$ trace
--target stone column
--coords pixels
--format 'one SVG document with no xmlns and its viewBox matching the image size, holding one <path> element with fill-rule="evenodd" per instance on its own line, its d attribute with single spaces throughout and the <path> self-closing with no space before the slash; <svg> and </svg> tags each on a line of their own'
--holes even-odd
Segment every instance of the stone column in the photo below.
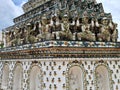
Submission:
<svg viewBox="0 0 120 90">
<path fill-rule="evenodd" d="M 30 62 L 22 62 L 23 64 L 23 80 L 22 84 L 23 82 L 22 86 L 23 84 L 23 89 L 21 90 L 29 90 L 29 85 L 28 84 L 29 76 L 28 78 L 29 75 L 28 70 L 29 72 Z"/>
<path fill-rule="evenodd" d="M 13 69 L 14 71 L 15 62 L 9 62 L 9 79 L 8 86 L 8 90 L 13 90 L 13 86 L 14 82 L 13 84 L 13 77 L 14 79 L 13 75 L 14 75 L 13 71 L 14 73 Z"/>
<path fill-rule="evenodd" d="M 94 70 L 93 72 L 94 68 L 94 64 L 95 62 L 90 60 L 88 61 L 83 61 L 83 64 L 86 71 L 86 75 L 85 79 L 86 77 L 86 82 L 85 82 L 87 86 L 86 89 L 89 90 L 95 90 L 94 85 Z"/>
<path fill-rule="evenodd" d="M 0 88 L 1 90 L 2 78 L 2 74 L 3 64 L 4 63 L 0 62 Z"/>
</svg>

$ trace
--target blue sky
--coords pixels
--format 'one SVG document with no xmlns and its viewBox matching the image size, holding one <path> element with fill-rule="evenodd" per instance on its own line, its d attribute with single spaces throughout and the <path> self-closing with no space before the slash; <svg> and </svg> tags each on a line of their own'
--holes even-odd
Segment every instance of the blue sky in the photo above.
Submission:
<svg viewBox="0 0 120 90">
<path fill-rule="evenodd" d="M 23 1 L 27 2 L 26 1 L 28 0 L 12 0 L 13 1 L 15 5 L 22 5 L 20 4 L 24 2 Z"/>
<path fill-rule="evenodd" d="M 7 27 L 11 25 L 13 25 L 13 18 L 14 18 L 24 13 L 23 12 L 23 11 L 21 7 L 27 0 L 12 0 L 14 1 L 10 0 L 0 0 L 1 1 L 0 6 L 0 19 L 1 17 L 0 22 L 0 30 Z"/>
<path fill-rule="evenodd" d="M 118 24 L 118 30 L 119 32 L 118 37 L 119 35 L 118 41 L 120 41 L 120 6 L 119 2 L 120 2 L 119 0 L 97 0 L 97 2 L 102 2 L 105 12 L 110 13 L 112 14 L 113 20 L 114 22 Z"/>
<path fill-rule="evenodd" d="M 23 14 L 23 12 L 22 8 L 21 8 L 23 4 L 27 1 L 29 0 L 0 0 L 1 1 L 0 6 L 0 31 L 5 28 L 11 25 L 13 25 L 13 18 L 14 18 L 22 14 Z M 97 0 L 97 2 L 102 2 L 103 4 L 104 10 L 105 8 L 105 12 L 110 13 L 112 13 L 113 19 L 114 22 L 118 23 L 119 35 L 119 42 L 120 40 L 120 14 L 119 16 L 120 12 L 120 9 L 119 0 Z M 0 37 L 1 39 L 1 34 Z"/>
</svg>

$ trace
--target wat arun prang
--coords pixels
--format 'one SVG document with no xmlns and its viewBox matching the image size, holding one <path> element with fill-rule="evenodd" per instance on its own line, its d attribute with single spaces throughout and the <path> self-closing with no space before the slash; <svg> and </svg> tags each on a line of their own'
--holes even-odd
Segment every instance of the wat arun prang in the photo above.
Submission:
<svg viewBox="0 0 120 90">
<path fill-rule="evenodd" d="M 0 66 L 0 86 L 1 90 L 119 90 L 120 88 L 120 76 L 119 78 L 120 70 L 120 43 L 117 42 L 118 36 L 117 24 L 112 20 L 112 15 L 109 13 L 105 13 L 103 8 L 102 3 L 98 3 L 94 0 L 35 0 L 30 0 L 23 5 L 24 14 L 18 17 L 14 18 L 14 25 L 7 28 L 3 30 L 4 48 L 0 50 L 0 59 L 1 57 Z"/>
</svg>

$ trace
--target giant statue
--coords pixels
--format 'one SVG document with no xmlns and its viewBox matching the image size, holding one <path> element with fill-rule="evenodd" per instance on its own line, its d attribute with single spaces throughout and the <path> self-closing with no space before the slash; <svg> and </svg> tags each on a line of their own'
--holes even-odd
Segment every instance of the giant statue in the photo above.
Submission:
<svg viewBox="0 0 120 90">
<path fill-rule="evenodd" d="M 83 16 L 83 21 L 82 25 L 81 29 L 82 27 L 82 32 L 81 32 L 77 34 L 79 40 L 80 40 L 87 41 L 85 40 L 90 41 L 95 41 L 95 35 L 96 34 L 92 33 L 91 28 L 92 26 L 91 22 L 89 25 L 89 18 L 85 16 L 84 18 Z"/>
<path fill-rule="evenodd" d="M 50 24 L 49 26 L 48 21 L 46 15 L 43 15 L 41 21 L 41 23 L 39 27 L 41 33 L 40 33 L 37 37 L 42 40 L 51 40 L 52 36 L 51 32 L 50 31 Z"/>
<path fill-rule="evenodd" d="M 14 27 L 10 28 L 11 30 L 7 32 L 6 33 L 6 42 L 8 43 L 7 46 L 13 46 L 31 43 L 34 43 L 47 40 L 67 40 L 86 41 L 93 41 L 108 42 L 106 41 L 112 42 L 116 42 L 118 37 L 118 35 L 117 24 L 112 21 L 112 18 L 110 14 L 104 13 L 104 11 L 101 4 L 96 4 L 96 0 L 87 0 L 87 2 L 84 0 L 70 0 L 72 1 L 66 0 L 54 0 L 56 1 L 51 1 L 51 3 L 49 2 L 51 4 L 47 4 L 40 7 L 42 14 L 38 13 L 41 15 L 34 14 L 38 16 L 31 18 L 30 18 L 25 21 L 19 25 L 16 24 Z M 49 5 L 54 5 L 50 7 L 49 6 Z M 99 9 L 100 6 L 100 11 Z M 38 12 L 33 12 L 36 13 Z"/>
<path fill-rule="evenodd" d="M 67 14 L 66 14 L 62 17 L 61 30 L 63 31 L 60 31 L 60 36 L 62 40 L 68 39 L 66 40 L 73 40 L 72 32 L 70 31 L 70 27 L 69 18 Z"/>
<path fill-rule="evenodd" d="M 103 18 L 101 22 L 102 22 L 101 26 L 100 27 L 99 40 L 100 41 L 110 41 L 110 35 L 109 31 L 108 20 L 105 18 Z"/>
<path fill-rule="evenodd" d="M 55 39 L 60 40 L 60 36 L 61 26 L 59 18 L 57 14 L 53 14 L 55 15 L 52 15 L 50 22 L 50 29 L 52 30 L 50 30 L 52 34 L 52 39 L 55 40 Z"/>
</svg>

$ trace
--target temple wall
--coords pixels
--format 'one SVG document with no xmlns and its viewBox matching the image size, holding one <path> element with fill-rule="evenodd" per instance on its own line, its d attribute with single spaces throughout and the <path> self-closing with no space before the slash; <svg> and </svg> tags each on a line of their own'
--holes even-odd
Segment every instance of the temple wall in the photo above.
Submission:
<svg viewBox="0 0 120 90">
<path fill-rule="evenodd" d="M 102 3 L 96 3 L 96 0 L 28 0 L 23 6 L 24 14 L 13 19 L 15 25 L 9 27 L 3 30 L 3 34 L 4 48 L 0 49 L 0 90 L 120 90 L 120 42 L 117 42 L 118 35 L 117 24 L 112 21 L 112 17 L 111 13 L 105 13 L 103 8 Z M 40 57 L 42 59 L 36 59 Z"/>
<path fill-rule="evenodd" d="M 54 59 L 32 59 L 26 60 L 28 59 L 20 60 L 4 60 L 0 61 L 0 87 L 3 87 L 2 81 L 3 77 L 3 70 L 4 65 L 8 65 L 9 67 L 9 76 L 7 89 L 1 89 L 4 90 L 13 90 L 13 85 L 19 85 L 16 83 L 14 83 L 15 76 L 14 78 L 15 70 L 15 68 L 19 65 L 21 65 L 21 70 L 24 70 L 20 73 L 22 73 L 22 78 L 19 78 L 19 80 L 21 80 L 21 89 L 18 86 L 18 90 L 26 90 L 30 90 L 30 83 L 31 85 L 30 78 L 31 73 L 37 73 L 38 70 L 33 72 L 31 71 L 34 67 L 38 67 L 40 71 L 38 74 L 35 74 L 37 78 L 33 82 L 37 82 L 41 83 L 37 86 L 37 84 L 32 86 L 36 89 L 34 90 L 39 90 L 39 88 L 42 88 L 42 90 L 70 90 L 70 88 L 74 89 L 75 90 L 81 90 L 77 84 L 80 84 L 81 86 L 82 86 L 82 90 L 101 90 L 100 87 L 103 90 L 106 90 L 106 86 L 104 85 L 101 87 L 102 84 L 99 82 L 104 82 L 108 83 L 109 87 L 108 90 L 120 90 L 120 78 L 119 74 L 120 70 L 120 59 L 118 58 L 80 58 L 82 59 L 76 58 L 58 58 Z M 79 73 L 82 73 L 80 77 L 84 77 L 83 78 L 76 81 Z M 96 72 L 101 73 L 104 72 L 103 75 L 102 75 L 98 77 L 96 76 Z M 104 73 L 108 74 L 108 79 L 104 79 Z M 102 70 L 102 72 L 100 68 L 104 68 Z M 108 81 L 102 81 L 103 79 Z M 81 83 L 80 80 L 82 80 L 82 85 Z M 76 85 L 75 81 L 78 82 Z M 77 73 L 77 70 L 81 70 L 79 71 Z M 18 78 L 17 76 L 16 79 L 18 79 Z M 71 85 L 72 87 L 69 86 Z M 72 75 L 73 73 L 73 77 Z M 31 80 L 33 81 L 33 79 Z M 100 72 L 99 71 L 100 69 Z"/>
</svg>

